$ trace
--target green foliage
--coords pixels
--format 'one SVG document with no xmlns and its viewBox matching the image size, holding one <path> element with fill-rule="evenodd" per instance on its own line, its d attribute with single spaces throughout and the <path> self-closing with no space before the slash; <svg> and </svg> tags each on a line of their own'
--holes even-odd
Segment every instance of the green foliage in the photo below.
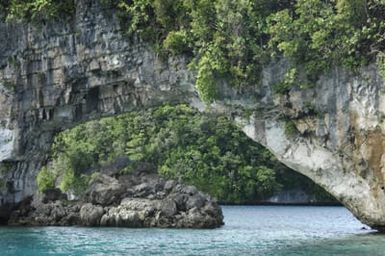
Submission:
<svg viewBox="0 0 385 256">
<path fill-rule="evenodd" d="M 203 57 L 199 61 L 197 69 L 198 73 L 196 83 L 196 87 L 202 100 L 206 102 L 211 102 L 218 97 L 218 77 L 222 68 L 220 60 L 221 60 L 221 52 L 214 53 L 207 51 Z M 218 58 L 215 57 L 220 57 Z"/>
<path fill-rule="evenodd" d="M 43 167 L 39 172 L 37 176 L 37 182 L 38 188 L 40 192 L 44 192 L 45 190 L 54 188 L 55 187 L 56 175 L 52 170 L 47 168 L 48 167 Z"/>
<path fill-rule="evenodd" d="M 385 53 L 379 53 L 377 56 L 377 61 L 376 59 L 377 67 L 381 76 L 384 81 L 385 79 Z"/>
<path fill-rule="evenodd" d="M 196 185 L 200 189 L 218 198 L 222 201 L 235 202 L 239 202 L 258 199 L 265 195 L 269 195 L 278 190 L 280 186 L 276 180 L 274 171 L 268 167 L 264 166 L 265 164 L 271 167 L 270 156 L 264 152 L 262 148 L 246 138 L 239 130 L 235 129 L 226 118 L 220 117 L 213 120 L 202 118 L 190 121 L 184 127 L 187 136 L 181 141 L 175 144 L 170 150 L 165 160 L 160 166 L 160 173 L 170 178 L 176 178 L 181 179 L 188 183 Z"/>
<path fill-rule="evenodd" d="M 60 190 L 62 190 L 64 192 L 69 191 L 75 185 L 73 185 L 79 177 L 75 177 L 73 170 L 70 169 L 65 172 L 64 172 L 61 183 L 60 184 Z"/>
<path fill-rule="evenodd" d="M 271 168 L 268 168 L 264 166 L 260 166 L 256 172 L 254 170 L 253 174 L 254 172 L 256 176 L 255 178 L 257 187 L 258 194 L 265 196 L 265 197 L 270 195 L 276 192 L 276 186 L 277 181 L 275 173 Z"/>
<path fill-rule="evenodd" d="M 296 68 L 291 68 L 285 75 L 284 80 L 279 83 L 275 84 L 273 87 L 273 92 L 277 94 L 284 94 L 288 92 L 291 88 L 295 86 L 298 81 L 297 78 L 297 72 Z"/>
<path fill-rule="evenodd" d="M 163 47 L 174 55 L 183 54 L 189 47 L 188 48 L 189 43 L 187 31 L 181 30 L 179 31 L 171 31 L 167 36 L 163 42 Z"/>
<path fill-rule="evenodd" d="M 223 201 L 240 202 L 254 199 L 271 194 L 279 189 L 280 185 L 275 178 L 271 156 L 261 146 L 257 145 L 245 136 L 224 117 L 202 116 L 194 110 L 185 105 L 172 106 L 166 105 L 159 108 L 126 114 L 111 118 L 107 118 L 82 124 L 70 130 L 63 132 L 56 137 L 53 147 L 53 157 L 49 170 L 54 174 L 55 180 L 60 181 L 60 188 L 64 191 L 73 191 L 80 194 L 87 186 L 89 181 L 97 178 L 97 174 L 92 175 L 100 166 L 105 165 L 117 158 L 126 155 L 131 159 L 131 165 L 124 172 L 134 169 L 135 165 L 145 162 L 151 163 L 158 167 L 160 173 L 168 178 L 179 179 L 196 186 L 200 189 L 209 193 Z M 45 168 L 42 175 L 48 172 Z"/>
<path fill-rule="evenodd" d="M 128 26 L 128 32 L 133 33 L 135 32 L 140 33 L 148 32 L 153 29 L 150 25 L 154 22 L 151 19 L 151 13 L 149 13 L 151 6 L 152 0 L 138 0 L 134 1 L 117 1 L 117 7 L 121 12 L 125 14 L 126 17 L 120 16 L 127 20 Z"/>
<path fill-rule="evenodd" d="M 227 0 L 223 1 L 215 0 L 135 0 L 131 1 L 119 0 L 115 4 L 119 11 L 123 26 L 127 28 L 129 34 L 137 33 L 144 39 L 153 43 L 159 50 L 159 46 L 172 54 L 188 53 L 193 56 L 190 67 L 198 74 L 196 87 L 204 101 L 211 102 L 218 97 L 218 90 L 223 83 L 219 83 L 224 79 L 233 86 L 239 87 L 258 82 L 262 64 L 268 60 L 266 26 L 266 18 L 270 11 L 280 7 L 279 1 L 270 1 L 264 0 L 259 3 L 248 0 Z"/>
<path fill-rule="evenodd" d="M 10 0 L 0 4 L 0 9 L 6 10 L 7 14 L 6 18 L 9 20 L 26 21 L 34 21 L 44 19 L 51 19 L 57 17 L 62 13 L 67 14 L 73 13 L 75 7 L 74 0 Z"/>
<path fill-rule="evenodd" d="M 290 121 L 286 121 L 285 126 L 285 134 L 290 137 L 291 137 L 297 134 L 298 132 L 296 125 L 294 121 L 288 120 Z"/>
<path fill-rule="evenodd" d="M 66 192 L 71 191 L 77 195 L 82 195 L 86 190 L 88 187 L 90 179 L 91 181 L 91 176 L 83 174 L 77 175 L 76 176 L 74 172 L 72 169 L 68 169 L 61 178 L 60 186 L 59 186 L 61 191 Z"/>
<path fill-rule="evenodd" d="M 338 15 L 341 15 L 340 19 L 342 19 L 349 23 L 353 26 L 358 27 L 366 23 L 367 17 L 368 19 L 367 6 L 367 0 L 337 0 L 336 3 L 336 7 Z"/>
<path fill-rule="evenodd" d="M 293 60 L 294 65 L 303 66 L 310 80 L 315 80 L 321 74 L 333 67 L 338 66 L 344 66 L 350 69 L 354 70 L 363 65 L 368 63 L 373 57 L 374 51 L 383 51 L 383 46 L 379 43 L 383 40 L 381 38 L 384 32 L 384 25 L 383 18 L 385 17 L 384 4 L 374 0 L 370 1 L 362 0 L 340 0 L 334 1 L 312 0 L 298 0 L 295 5 L 291 8 L 280 11 L 273 14 L 268 18 L 270 39 L 269 44 L 274 53 L 281 53 L 286 57 Z"/>
</svg>

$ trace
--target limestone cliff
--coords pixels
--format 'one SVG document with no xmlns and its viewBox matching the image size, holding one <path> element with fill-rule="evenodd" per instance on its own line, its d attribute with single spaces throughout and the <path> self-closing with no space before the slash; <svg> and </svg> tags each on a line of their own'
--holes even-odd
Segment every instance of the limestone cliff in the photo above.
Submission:
<svg viewBox="0 0 385 256">
<path fill-rule="evenodd" d="M 97 1 L 78 1 L 76 16 L 67 20 L 52 22 L 38 27 L 24 24 L 0 24 L 0 147 L 1 175 L 5 181 L 1 187 L 3 192 L 0 198 L 1 205 L 7 202 L 17 202 L 36 191 L 35 178 L 36 172 L 46 160 L 46 153 L 49 148 L 55 133 L 83 121 L 102 116 L 112 115 L 165 102 L 178 102 L 191 101 L 194 97 L 191 75 L 186 69 L 183 60 L 175 60 L 161 61 L 151 48 L 142 43 L 138 39 L 126 38 L 122 35 L 117 18 L 113 16 L 113 10 L 101 9 Z"/>
<path fill-rule="evenodd" d="M 112 10 L 103 9 L 94 0 L 82 0 L 77 3 L 76 16 L 72 19 L 46 23 L 38 27 L 20 24 L 0 24 L 0 155 L 2 183 L 1 204 L 18 202 L 23 198 L 34 193 L 36 172 L 46 160 L 46 153 L 50 146 L 55 133 L 85 120 L 116 114 L 165 102 L 187 102 L 196 107 L 204 108 L 194 91 L 194 76 L 186 67 L 183 59 L 161 60 L 153 50 L 138 39 L 124 37 Z M 365 67 L 356 75 L 337 69 L 320 79 L 314 88 L 302 90 L 294 88 L 285 95 L 273 95 L 271 87 L 281 80 L 286 70 L 286 63 L 282 61 L 265 68 L 261 84 L 237 92 L 223 84 L 221 101 L 214 103 L 211 109 L 231 114 L 232 118 L 240 125 L 248 136 L 270 149 L 283 163 L 314 180 L 337 198 L 363 222 L 379 229 L 385 228 L 385 128 L 383 120 L 385 113 L 385 85 L 374 66 Z"/>
</svg>

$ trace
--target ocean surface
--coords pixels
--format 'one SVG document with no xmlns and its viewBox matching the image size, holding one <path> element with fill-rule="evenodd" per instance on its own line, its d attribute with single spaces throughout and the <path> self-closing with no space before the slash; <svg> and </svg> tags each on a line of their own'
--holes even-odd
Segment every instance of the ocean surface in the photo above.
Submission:
<svg viewBox="0 0 385 256">
<path fill-rule="evenodd" d="M 385 255 L 385 236 L 370 230 L 361 229 L 365 226 L 359 222 L 344 207 L 314 207 L 292 206 L 223 206 L 226 225 L 222 228 L 213 230 L 139 229 L 113 228 L 48 227 L 38 228 L 18 228 L 0 227 L 0 255 L 145 255 L 236 255 L 280 255 L 284 256 L 297 255 L 361 255 Z"/>
</svg>

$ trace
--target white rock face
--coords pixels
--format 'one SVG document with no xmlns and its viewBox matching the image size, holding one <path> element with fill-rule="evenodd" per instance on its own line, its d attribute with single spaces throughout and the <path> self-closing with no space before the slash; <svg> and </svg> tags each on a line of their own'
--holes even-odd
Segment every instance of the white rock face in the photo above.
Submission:
<svg viewBox="0 0 385 256">
<path fill-rule="evenodd" d="M 13 150 L 14 150 L 14 145 L 15 135 L 13 131 L 9 129 L 4 128 L 0 128 L 0 162 L 7 159 L 11 158 Z"/>
<path fill-rule="evenodd" d="M 321 78 L 314 89 L 302 90 L 294 89 L 285 95 L 277 95 L 264 103 L 259 105 L 259 109 L 248 119 L 237 116 L 234 120 L 240 125 L 247 136 L 264 145 L 283 163 L 308 177 L 324 188 L 339 200 L 359 219 L 364 223 L 381 230 L 385 230 L 385 85 L 382 78 L 378 74 L 375 66 L 370 66 L 362 69 L 360 75 L 353 75 L 341 70 L 335 70 L 327 76 Z M 262 84 L 269 84 L 272 79 L 271 71 L 275 68 L 271 68 L 264 72 L 265 77 Z M 295 134 L 290 134 L 286 130 L 287 121 L 298 130 Z M 233 106 L 229 104 L 228 111 L 232 111 Z M 268 91 L 263 95 L 272 95 Z M 278 74 L 283 72 L 274 72 Z"/>
<path fill-rule="evenodd" d="M 289 141 L 287 139 L 285 135 L 285 130 L 283 126 L 279 122 L 273 121 L 268 121 L 265 123 L 266 135 L 266 146 L 272 151 L 279 155 L 284 155 L 288 148 Z"/>
<path fill-rule="evenodd" d="M 13 97 L 11 85 L 5 86 L 5 84 L 10 83 L 9 71 L 7 67 L 3 72 L 3 78 L 0 71 L 0 162 L 10 158 L 14 149 L 14 143 L 16 136 L 15 132 L 10 128 L 10 122 L 12 110 L 12 105 Z"/>
</svg>

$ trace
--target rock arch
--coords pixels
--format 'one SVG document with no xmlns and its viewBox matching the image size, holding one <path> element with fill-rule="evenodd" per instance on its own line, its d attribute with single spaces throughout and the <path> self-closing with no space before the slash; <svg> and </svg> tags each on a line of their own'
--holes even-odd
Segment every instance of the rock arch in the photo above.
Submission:
<svg viewBox="0 0 385 256">
<path fill-rule="evenodd" d="M 117 19 L 111 10 L 103 10 L 95 1 L 83 0 L 78 2 L 76 15 L 73 21 L 59 21 L 37 28 L 29 25 L 11 24 L 0 24 L 0 174 L 6 182 L 0 186 L 2 193 L 0 197 L 2 204 L 17 202 L 35 191 L 35 176 L 37 171 L 46 160 L 46 155 L 55 133 L 83 121 L 130 111 L 134 109 L 157 105 L 166 102 L 188 102 L 195 107 L 204 108 L 194 89 L 194 74 L 188 71 L 183 59 L 162 60 L 144 43 L 137 39 L 124 38 Z M 238 91 L 223 86 L 221 99 L 210 107 L 215 110 L 229 113 L 249 137 L 269 148 L 283 163 L 309 177 L 336 197 L 363 222 L 378 229 L 385 228 L 385 137 L 384 133 L 385 99 L 385 86 L 375 67 L 367 67 L 355 76 L 338 69 L 320 79 L 315 88 L 300 90 L 295 88 L 283 95 L 273 95 L 271 87 L 280 80 L 285 72 L 286 65 L 284 61 L 265 68 L 261 85 Z"/>
</svg>

